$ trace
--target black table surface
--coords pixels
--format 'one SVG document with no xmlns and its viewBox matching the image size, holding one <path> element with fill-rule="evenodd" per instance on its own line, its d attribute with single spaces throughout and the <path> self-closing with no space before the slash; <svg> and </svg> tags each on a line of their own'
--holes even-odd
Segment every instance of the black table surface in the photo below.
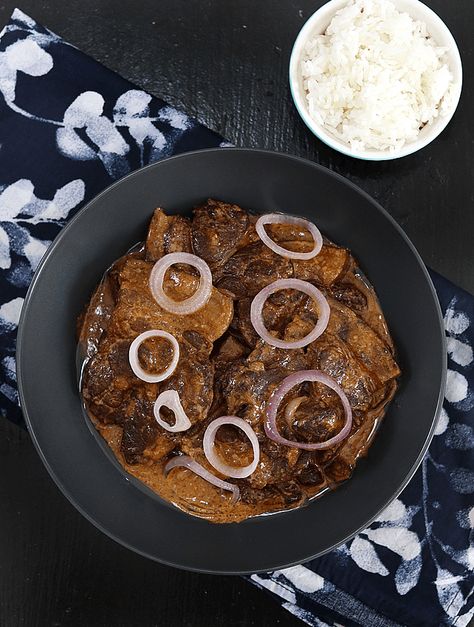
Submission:
<svg viewBox="0 0 474 627">
<path fill-rule="evenodd" d="M 473 117 L 474 102 L 473 83 L 466 79 L 459 107 L 450 125 L 435 142 L 417 154 L 396 161 L 380 163 L 357 161 L 331 150 L 310 134 L 297 115 L 290 97 L 287 79 L 288 61 L 293 41 L 306 18 L 323 3 L 316 0 L 86 0 L 23 0 L 19 7 L 70 42 L 151 93 L 160 95 L 240 146 L 266 148 L 306 157 L 345 175 L 379 201 L 406 230 L 427 264 L 474 293 L 474 186 L 472 178 L 474 150 Z M 117 545 L 94 528 L 61 495 L 43 467 L 26 432 L 1 419 L 0 424 L 0 620 L 1 627 L 28 626 L 187 626 L 192 627 L 302 625 L 267 595 L 240 578 L 207 576 L 179 571 L 153 563 Z M 466 78 L 474 73 L 473 0 L 425 0 L 447 23 L 460 48 Z M 0 5 L 0 27 L 7 21 L 17 0 L 4 0 Z"/>
</svg>

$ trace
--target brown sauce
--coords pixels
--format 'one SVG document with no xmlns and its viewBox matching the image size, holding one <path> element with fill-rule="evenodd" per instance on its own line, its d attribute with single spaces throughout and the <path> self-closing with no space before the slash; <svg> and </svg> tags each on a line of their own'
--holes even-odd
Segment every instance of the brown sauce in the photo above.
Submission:
<svg viewBox="0 0 474 627">
<path fill-rule="evenodd" d="M 214 522 L 237 522 L 250 517 L 300 506 L 349 479 L 359 458 L 366 455 L 396 389 L 399 370 L 394 357 L 394 346 L 376 295 L 349 251 L 326 240 L 320 254 L 308 262 L 294 261 L 278 256 L 260 242 L 254 228 L 255 218 L 240 208 L 216 201 L 210 201 L 195 209 L 193 219 L 155 212 L 145 245 L 122 257 L 108 270 L 78 322 L 81 390 L 89 417 L 126 472 L 181 509 Z M 267 438 L 262 427 L 267 402 L 274 389 L 290 372 L 318 368 L 336 379 L 346 392 L 353 411 L 353 428 L 348 438 L 331 449 L 309 452 L 276 444 Z M 324 292 L 332 309 L 328 329 L 310 346 L 292 351 L 277 349 L 265 344 L 255 333 L 249 319 L 250 302 L 258 291 L 276 279 L 295 277 L 312 282 Z M 214 287 L 210 300 L 202 309 L 188 316 L 177 316 L 161 310 L 151 295 L 147 282 L 152 266 L 162 255 L 178 251 L 192 252 L 205 260 L 212 270 Z M 238 415 L 250 423 L 259 438 L 261 455 L 257 470 L 245 480 L 224 478 L 208 464 L 202 449 L 202 434 L 211 420 L 222 415 Z M 295 388 L 281 406 L 277 421 L 281 434 L 295 441 L 325 441 L 342 427 L 339 398 L 323 386 L 304 384 Z M 174 374 L 164 382 L 152 385 L 135 378 L 128 364 L 128 347 L 139 333 L 156 327 L 174 334 L 180 345 L 180 361 Z M 268 301 L 264 313 L 266 326 L 288 340 L 303 336 L 314 326 L 318 314 L 311 300 L 289 290 Z M 176 434 L 164 431 L 153 418 L 153 403 L 160 392 L 175 389 L 192 424 L 188 431 Z M 163 471 L 166 462 L 176 454 L 188 454 L 214 474 L 239 486 L 241 499 L 233 504 L 230 493 L 216 488 L 187 469 L 174 468 L 166 478 Z M 238 466 L 246 465 L 253 458 L 248 440 L 233 429 L 220 428 L 215 445 L 225 462 Z M 173 267 L 165 279 L 165 290 L 178 301 L 197 290 L 199 278 L 186 267 Z M 152 373 L 165 369 L 172 356 L 166 343 L 150 341 L 138 352 L 141 365 Z M 284 226 L 266 228 L 273 239 L 290 250 L 309 250 L 313 246 L 305 230 Z M 283 414 L 288 401 L 299 398 L 291 419 Z M 163 419 L 173 421 L 166 411 Z"/>
</svg>

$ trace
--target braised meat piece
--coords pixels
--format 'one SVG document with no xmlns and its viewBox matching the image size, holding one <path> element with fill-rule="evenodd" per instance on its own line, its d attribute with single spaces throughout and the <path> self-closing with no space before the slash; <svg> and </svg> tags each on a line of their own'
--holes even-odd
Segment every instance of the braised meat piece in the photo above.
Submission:
<svg viewBox="0 0 474 627">
<path fill-rule="evenodd" d="M 84 372 L 82 389 L 83 397 L 95 417 L 103 423 L 120 422 L 121 408 L 128 396 L 133 383 L 133 374 L 129 365 L 128 359 L 129 341 L 118 340 L 114 342 L 105 342 L 101 345 L 101 349 L 89 362 Z"/>
<path fill-rule="evenodd" d="M 242 363 L 238 361 L 230 364 L 216 377 L 216 389 L 223 398 L 227 409 L 226 414 L 239 416 L 247 420 L 254 428 L 261 425 L 266 401 L 282 379 L 282 369 L 267 370 L 260 363 Z"/>
<path fill-rule="evenodd" d="M 322 398 L 311 390 L 298 407 L 294 417 L 291 423 L 285 422 L 283 416 L 280 420 L 281 427 L 279 431 L 291 440 L 312 443 L 324 442 L 337 434 L 342 428 L 344 424 L 344 414 L 342 408 L 332 394 L 326 399 Z"/>
<path fill-rule="evenodd" d="M 337 283 L 332 286 L 331 295 L 337 300 L 356 312 L 360 312 L 365 310 L 367 306 L 367 299 L 366 295 L 352 284 Z"/>
<path fill-rule="evenodd" d="M 212 404 L 213 396 L 214 364 L 210 361 L 210 355 L 212 348 L 212 343 L 195 331 L 190 330 L 183 333 L 180 345 L 180 358 L 178 366 L 170 378 L 160 383 L 160 392 L 166 390 L 177 390 L 183 408 L 192 424 L 202 420 L 206 417 Z"/>
<path fill-rule="evenodd" d="M 192 252 L 191 239 L 191 224 L 189 219 L 179 215 L 171 216 L 167 216 L 159 207 L 155 211 L 149 227 L 148 236 L 146 242 L 146 260 L 155 262 L 166 254 L 177 252 Z"/>
<path fill-rule="evenodd" d="M 292 260 L 295 278 L 309 281 L 321 286 L 330 286 L 340 278 L 344 273 L 349 260 L 349 255 L 346 249 L 325 242 L 319 254 L 311 259 L 307 260 Z M 294 250 L 304 252 L 312 248 L 307 245 L 301 244 L 294 246 Z"/>
<path fill-rule="evenodd" d="M 322 470 L 318 464 L 317 456 L 313 453 L 309 451 L 302 451 L 297 462 L 295 470 L 295 475 L 300 483 L 305 486 L 323 486 L 325 482 L 324 476 Z"/>
<path fill-rule="evenodd" d="M 249 352 L 249 348 L 246 346 L 235 337 L 227 333 L 222 342 L 218 343 L 216 342 L 214 346 L 213 359 L 216 366 L 224 366 L 229 363 L 239 360 L 239 359 L 247 356 Z"/>
<path fill-rule="evenodd" d="M 271 394 L 284 377 L 296 370 L 305 369 L 306 361 L 303 351 L 286 351 L 272 347 L 259 340 L 255 349 L 245 360 L 237 359 L 221 369 L 216 377 L 216 391 L 224 399 L 228 415 L 235 415 L 246 419 L 257 431 L 261 431 L 266 403 Z"/>
<path fill-rule="evenodd" d="M 330 286 L 343 275 L 350 261 L 350 255 L 347 249 L 337 246 L 324 238 L 322 250 L 314 257 L 308 260 L 288 259 L 292 266 L 293 272 L 292 276 L 324 286 Z M 309 231 L 297 225 L 273 224 L 264 226 L 268 234 L 280 246 L 294 252 L 310 252 L 314 247 L 314 241 Z"/>
<path fill-rule="evenodd" d="M 210 199 L 205 204 L 195 209 L 193 213 L 192 232 L 192 245 L 195 254 L 206 261 L 212 270 L 227 260 L 237 249 L 246 232 L 249 222 L 249 216 L 245 211 L 236 205 Z"/>
<path fill-rule="evenodd" d="M 149 446 L 154 443 L 159 435 L 159 428 L 155 420 L 152 419 L 153 411 L 153 400 L 148 399 L 146 394 L 142 394 L 137 389 L 130 397 L 127 403 L 122 406 L 122 413 L 116 422 L 122 425 L 122 429 L 121 450 L 128 464 L 140 463 L 144 450 Z M 167 436 L 162 436 L 167 439 Z"/>
<path fill-rule="evenodd" d="M 267 370 L 278 369 L 284 369 L 288 372 L 308 369 L 308 360 L 304 349 L 280 349 L 268 344 L 259 338 L 254 349 L 248 358 L 249 363 L 261 365 Z"/>
<path fill-rule="evenodd" d="M 378 378 L 376 378 L 358 361 L 350 347 L 336 335 L 325 333 L 312 345 L 308 349 L 308 358 L 312 368 L 321 370 L 329 375 L 339 383 L 346 394 L 353 410 L 366 411 L 373 401 L 373 394 L 379 386 Z"/>
<path fill-rule="evenodd" d="M 186 316 L 172 314 L 161 308 L 154 299 L 149 288 L 149 277 L 153 264 L 144 260 L 132 258 L 123 265 L 118 279 L 119 287 L 115 306 L 107 332 L 117 337 L 133 339 L 141 332 L 151 329 L 162 329 L 180 338 L 185 330 L 196 331 L 211 342 L 220 337 L 229 326 L 233 313 L 233 307 L 231 299 L 214 288 L 207 304 L 199 310 Z M 172 298 L 177 300 L 190 297 L 199 286 L 199 277 L 173 267 L 168 272 L 164 284 L 164 290 Z"/>
<path fill-rule="evenodd" d="M 305 294 L 292 290 L 281 290 L 273 294 L 267 299 L 262 312 L 263 318 L 266 328 L 278 337 L 286 339 L 297 339 L 307 334 L 317 322 L 318 314 L 315 308 L 311 306 L 311 302 Z M 258 335 L 251 324 L 250 313 L 252 298 L 243 298 L 235 303 L 235 314 L 231 326 L 231 331 L 241 338 L 250 346 L 255 346 L 259 339 Z"/>
<path fill-rule="evenodd" d="M 234 316 L 230 326 L 230 332 L 251 349 L 260 338 L 252 326 L 250 316 L 251 298 L 243 298 L 234 302 Z"/>
<path fill-rule="evenodd" d="M 260 241 L 258 241 L 241 248 L 224 263 L 214 274 L 217 288 L 228 290 L 236 298 L 253 297 L 264 287 L 278 279 L 289 278 L 293 276 L 293 268 L 291 262 L 275 253 Z"/>
<path fill-rule="evenodd" d="M 308 496 L 300 484 L 296 481 L 289 481 L 285 482 L 280 482 L 276 487 L 277 491 L 281 496 L 286 507 L 294 507 L 304 505 L 308 499 Z"/>
<path fill-rule="evenodd" d="M 400 373 L 400 369 L 394 359 L 391 347 L 385 343 L 373 329 L 367 324 L 350 308 L 338 301 L 328 298 L 331 311 L 329 322 L 326 333 L 336 336 L 346 343 L 361 364 L 382 383 L 397 377 Z"/>
</svg>

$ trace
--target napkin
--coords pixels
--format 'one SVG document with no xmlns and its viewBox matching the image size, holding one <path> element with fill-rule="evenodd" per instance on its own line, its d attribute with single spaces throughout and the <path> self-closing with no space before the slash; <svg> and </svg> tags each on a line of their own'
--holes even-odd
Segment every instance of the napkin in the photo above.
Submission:
<svg viewBox="0 0 474 627">
<path fill-rule="evenodd" d="M 251 580 L 280 599 L 285 608 L 311 625 L 321 627 L 329 625 L 376 627 L 420 626 L 435 627 L 443 625 L 466 626 L 474 615 L 474 365 L 472 346 L 474 342 L 474 297 L 432 271 L 432 277 L 442 308 L 447 339 L 448 362 L 447 383 L 444 404 L 429 451 L 415 475 L 399 497 L 390 504 L 370 527 L 339 548 L 306 564 L 262 575 L 252 575 Z"/>
<path fill-rule="evenodd" d="M 0 413 L 21 425 L 23 421 L 19 407 L 15 376 L 15 343 L 17 326 L 23 301 L 33 273 L 46 249 L 62 227 L 88 201 L 118 178 L 148 163 L 186 151 L 227 145 L 221 137 L 163 101 L 139 89 L 16 9 L 0 35 L 0 386 Z"/>
<path fill-rule="evenodd" d="M 189 150 L 229 145 L 222 137 L 99 64 L 17 9 L 0 36 L 0 414 L 22 425 L 15 379 L 15 336 L 22 304 L 32 275 L 45 250 L 64 224 L 89 200 L 116 179 L 145 164 Z M 474 612 L 473 578 L 474 558 L 474 381 L 472 345 L 474 341 L 474 298 L 436 274 L 432 274 L 445 317 L 449 366 L 445 405 L 429 453 L 409 485 L 369 528 L 335 551 L 306 564 L 266 574 L 252 575 L 249 580 L 278 598 L 288 610 L 311 625 L 361 625 L 365 627 L 467 625 Z"/>
</svg>

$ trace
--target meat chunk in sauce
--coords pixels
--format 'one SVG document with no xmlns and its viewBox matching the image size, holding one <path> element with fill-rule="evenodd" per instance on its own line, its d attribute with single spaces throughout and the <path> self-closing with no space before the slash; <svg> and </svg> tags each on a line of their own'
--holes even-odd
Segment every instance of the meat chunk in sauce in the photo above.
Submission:
<svg viewBox="0 0 474 627">
<path fill-rule="evenodd" d="M 325 239 L 321 251 L 315 258 L 303 261 L 277 255 L 260 240 L 255 230 L 256 217 L 236 205 L 211 199 L 194 209 L 192 218 L 167 214 L 160 208 L 153 213 L 145 245 L 117 261 L 101 282 L 78 324 L 81 354 L 87 360 L 83 371 L 82 394 L 89 416 L 126 470 L 182 509 L 216 522 L 237 521 L 264 512 L 300 506 L 313 497 L 350 478 L 358 457 L 365 454 L 397 386 L 398 368 L 391 339 L 375 293 L 348 250 Z M 345 392 L 354 414 L 350 437 L 328 449 L 309 451 L 276 443 L 265 435 L 264 422 L 269 398 L 284 378 L 294 372 L 315 369 L 323 371 L 337 381 Z M 271 347 L 258 337 L 249 318 L 252 298 L 273 280 L 298 277 L 319 287 L 327 297 L 331 311 L 327 331 L 304 349 L 288 350 Z M 228 479 L 240 489 L 240 501 L 234 506 L 226 495 L 187 470 L 177 469 L 166 480 L 162 468 L 171 455 L 188 454 L 216 475 L 203 454 L 203 433 L 210 422 L 220 415 L 233 415 L 245 419 L 253 428 L 261 445 L 258 468 L 246 479 Z M 192 252 L 205 260 L 211 269 L 214 285 L 210 299 L 200 310 L 185 316 L 173 315 L 156 304 L 149 287 L 149 276 L 155 262 L 171 252 Z M 340 432 L 345 420 L 339 397 L 321 383 L 303 383 L 295 387 L 282 402 L 277 415 L 278 429 L 286 439 L 310 443 L 323 442 Z M 159 328 L 175 335 L 181 351 L 177 367 L 169 378 L 158 383 L 147 383 L 133 375 L 127 355 L 131 343 L 142 331 Z M 307 295 L 291 290 L 273 293 L 263 308 L 263 321 L 270 332 L 286 340 L 298 339 L 310 332 L 318 320 L 318 309 Z M 157 396 L 165 390 L 175 390 L 192 425 L 186 432 L 172 433 L 159 426 L 152 411 Z M 254 455 L 247 437 L 235 427 L 220 427 L 214 444 L 219 455 L 232 465 L 247 465 Z M 168 269 L 163 290 L 175 301 L 190 297 L 199 287 L 199 276 L 189 266 L 177 265 Z M 307 252 L 314 244 L 308 231 L 295 225 L 266 225 L 268 235 L 287 250 Z M 142 343 L 138 356 L 142 367 L 152 373 L 165 369 L 172 355 L 170 345 L 157 340 Z M 172 424 L 175 417 L 166 409 L 161 416 Z"/>
<path fill-rule="evenodd" d="M 167 216 L 161 208 L 156 209 L 150 224 L 145 248 L 147 261 L 156 261 L 166 254 L 177 252 L 192 252 L 191 239 L 191 223 L 189 219 L 180 215 Z"/>
<path fill-rule="evenodd" d="M 237 250 L 246 232 L 249 222 L 249 217 L 246 211 L 235 205 L 210 199 L 204 204 L 193 211 L 192 232 L 192 244 L 194 253 L 206 261 L 213 270 L 230 258 Z"/>
<path fill-rule="evenodd" d="M 228 290 L 238 299 L 246 297 L 253 297 L 264 287 L 275 280 L 293 277 L 293 268 L 291 262 L 275 253 L 259 241 L 243 247 L 228 259 L 215 273 L 217 287 Z"/>
</svg>

